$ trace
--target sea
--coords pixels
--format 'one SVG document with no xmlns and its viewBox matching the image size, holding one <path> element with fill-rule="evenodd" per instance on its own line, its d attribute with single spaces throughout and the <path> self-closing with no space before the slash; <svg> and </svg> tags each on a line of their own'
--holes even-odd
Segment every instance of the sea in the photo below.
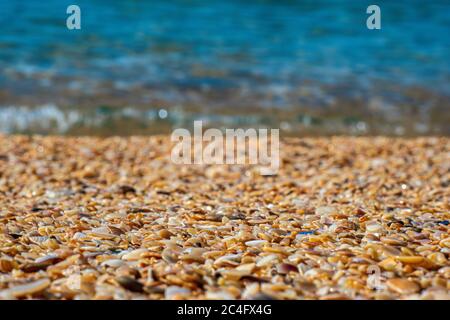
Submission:
<svg viewBox="0 0 450 320">
<path fill-rule="evenodd" d="M 196 120 L 203 120 L 208 126 L 222 128 L 261 127 L 280 128 L 285 135 L 392 135 L 397 136 L 450 135 L 450 0 L 369 0 L 304 0 L 170 0 L 69 0 L 9 0 L 0 2 L 0 133 L 91 135 L 123 135 L 168 133 L 175 128 L 188 127 Z M 380 29 L 368 29 L 366 22 L 370 15 L 366 8 L 374 3 L 380 8 Z M 68 29 L 69 5 L 77 5 L 80 9 L 80 29 Z"/>
</svg>

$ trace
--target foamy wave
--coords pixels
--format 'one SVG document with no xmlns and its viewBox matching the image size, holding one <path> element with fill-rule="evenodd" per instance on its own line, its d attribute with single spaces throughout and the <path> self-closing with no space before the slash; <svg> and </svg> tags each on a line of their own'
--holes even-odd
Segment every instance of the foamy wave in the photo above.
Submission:
<svg viewBox="0 0 450 320">
<path fill-rule="evenodd" d="M 52 104 L 48 104 L 32 108 L 25 106 L 6 106 L 0 107 L 0 131 L 4 133 L 22 132 L 34 127 L 46 130 L 55 129 L 59 132 L 65 132 L 73 125 L 81 119 L 81 115 L 78 111 L 72 110 L 63 110 Z"/>
</svg>

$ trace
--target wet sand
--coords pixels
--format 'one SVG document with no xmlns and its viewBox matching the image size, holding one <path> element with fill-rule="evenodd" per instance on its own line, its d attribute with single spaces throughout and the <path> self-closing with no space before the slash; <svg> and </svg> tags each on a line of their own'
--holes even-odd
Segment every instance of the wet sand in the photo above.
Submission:
<svg viewBox="0 0 450 320">
<path fill-rule="evenodd" d="M 167 136 L 121 138 L 0 136 L 0 298 L 67 299 L 381 299 L 449 299 L 450 255 L 450 138 L 364 138 L 344 137 L 283 139 L 281 145 L 282 164 L 278 176 L 260 177 L 258 168 L 250 166 L 179 166 L 170 161 L 171 144 Z"/>
</svg>

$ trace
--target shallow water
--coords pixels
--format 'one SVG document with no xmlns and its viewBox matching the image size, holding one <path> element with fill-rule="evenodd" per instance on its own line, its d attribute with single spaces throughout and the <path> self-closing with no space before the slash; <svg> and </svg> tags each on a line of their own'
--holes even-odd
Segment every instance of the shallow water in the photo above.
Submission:
<svg viewBox="0 0 450 320">
<path fill-rule="evenodd" d="M 75 133 L 79 132 L 134 133 L 131 129 L 121 130 L 138 120 L 143 133 L 188 123 L 192 118 L 203 117 L 215 125 L 250 125 L 259 124 L 278 127 L 293 132 L 415 134 L 450 134 L 448 130 L 450 103 L 450 3 L 444 0 L 422 1 L 378 1 L 382 11 L 382 30 L 372 31 L 366 28 L 366 9 L 371 1 L 245 1 L 162 1 L 76 1 L 82 12 L 82 31 L 68 31 L 65 25 L 67 2 L 58 0 L 38 1 L 0 1 L 0 132 L 40 132 Z M 162 108 L 169 110 L 168 120 L 150 116 Z M 111 119 L 118 122 L 111 127 Z"/>
</svg>

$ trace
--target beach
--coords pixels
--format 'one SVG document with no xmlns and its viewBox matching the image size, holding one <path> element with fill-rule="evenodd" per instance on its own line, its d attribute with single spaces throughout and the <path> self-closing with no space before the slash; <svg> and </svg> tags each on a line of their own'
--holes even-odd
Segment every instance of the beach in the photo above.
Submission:
<svg viewBox="0 0 450 320">
<path fill-rule="evenodd" d="M 385 137 L 353 137 L 283 138 L 280 142 L 281 165 L 277 176 L 261 176 L 256 165 L 175 165 L 170 157 L 172 143 L 167 135 L 140 137 L 81 137 L 0 135 L 0 299 L 390 299 L 450 299 L 450 251 L 450 138 L 444 137 L 389 138 Z"/>
</svg>

